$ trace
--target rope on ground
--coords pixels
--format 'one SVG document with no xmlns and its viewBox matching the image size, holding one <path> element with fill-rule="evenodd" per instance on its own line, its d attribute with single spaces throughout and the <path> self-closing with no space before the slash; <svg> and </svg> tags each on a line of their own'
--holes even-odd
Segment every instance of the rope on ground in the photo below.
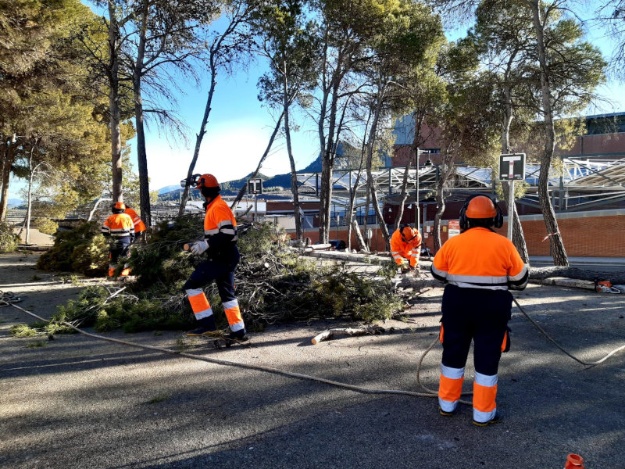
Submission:
<svg viewBox="0 0 625 469">
<path fill-rule="evenodd" d="M 420 377 L 420 373 L 422 366 L 423 361 L 425 357 L 440 340 L 437 336 L 421 356 L 418 362 L 416 377 L 417 377 L 417 384 L 428 393 L 434 397 L 438 397 L 438 392 L 434 390 L 430 389 L 421 382 Z M 463 400 L 459 400 L 458 402 L 465 405 L 472 406 L 472 402 L 467 401 Z M 467 396 L 471 396 L 474 392 L 465 392 L 461 395 Z"/>
<path fill-rule="evenodd" d="M 529 316 L 514 297 L 513 298 L 514 302 L 521 312 L 543 335 L 559 349 L 568 356 L 577 362 L 589 368 L 586 369 L 591 368 L 602 363 L 610 357 L 620 351 L 625 349 L 625 345 L 624 345 L 613 350 L 599 360 L 592 362 L 586 362 L 577 358 L 566 350 L 555 341 L 540 325 Z"/>
<path fill-rule="evenodd" d="M 365 394 L 385 394 L 404 395 L 418 397 L 436 397 L 436 394 L 409 391 L 388 389 L 372 389 L 348 384 L 313 376 L 285 371 L 270 367 L 259 365 L 252 365 L 226 360 L 204 357 L 161 347 L 139 344 L 132 342 L 103 336 L 87 332 L 67 322 L 60 323 L 71 328 L 81 334 L 97 339 L 142 349 L 158 351 L 164 353 L 221 365 L 261 371 L 293 378 L 318 382 L 346 389 Z M 31 316 L 44 322 L 49 322 L 49 321 L 27 310 L 9 302 L 5 304 L 3 299 L 0 306 L 10 305 Z"/>
<path fill-rule="evenodd" d="M 22 299 L 11 292 L 4 292 L 0 289 L 0 306 L 8 306 L 12 304 L 17 303 L 22 301 Z"/>
<path fill-rule="evenodd" d="M 270 373 L 298 379 L 318 382 L 365 394 L 384 394 L 405 395 L 417 397 L 437 397 L 438 393 L 421 383 L 420 374 L 424 358 L 438 342 L 438 336 L 434 340 L 421 356 L 418 362 L 416 377 L 417 383 L 426 392 L 421 392 L 387 389 L 371 389 L 304 374 L 289 372 L 270 367 L 259 365 L 252 365 L 226 360 L 204 357 L 161 347 L 139 344 L 132 342 L 107 337 L 87 332 L 70 323 L 64 321 L 60 323 L 71 328 L 81 334 L 97 339 L 142 349 L 158 351 L 164 353 L 226 366 L 230 366 Z M 537 323 L 528 315 L 515 298 L 512 299 L 525 317 L 550 341 L 565 354 L 579 363 L 590 368 L 602 363 L 610 357 L 625 348 L 625 345 L 613 350 L 601 359 L 594 362 L 585 362 L 572 355 L 561 346 Z M 15 304 L 22 299 L 9 292 L 0 292 L 0 306 L 11 306 L 43 322 L 49 321 Z M 462 404 L 471 405 L 471 402 L 460 400 Z M 112 296 L 116 295 L 122 290 L 115 292 Z M 470 395 L 473 393 L 469 392 L 462 395 Z"/>
</svg>

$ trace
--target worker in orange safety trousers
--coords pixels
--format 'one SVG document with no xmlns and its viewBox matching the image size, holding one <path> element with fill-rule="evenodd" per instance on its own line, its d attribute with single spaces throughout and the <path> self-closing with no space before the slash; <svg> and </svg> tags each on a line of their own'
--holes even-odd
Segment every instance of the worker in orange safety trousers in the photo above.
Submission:
<svg viewBox="0 0 625 469">
<path fill-rule="evenodd" d="M 447 240 L 435 256 L 431 268 L 434 277 L 446 283 L 442 300 L 442 317 L 439 337 L 443 347 L 443 351 L 438 396 L 439 413 L 444 416 L 451 416 L 457 412 L 459 400 L 461 396 L 466 362 L 472 339 L 474 344 L 473 425 L 486 426 L 501 421 L 496 405 L 498 370 L 501 353 L 509 350 L 509 331 L 507 324 L 511 316 L 512 296 L 509 290 L 523 290 L 528 283 L 528 269 L 511 241 L 492 230 L 492 226 L 499 228 L 503 223 L 503 217 L 498 205 L 488 196 L 478 195 L 469 197 L 460 211 L 459 218 L 461 234 Z"/>
<path fill-rule="evenodd" d="M 206 259 L 199 264 L 183 287 L 186 293 L 198 325 L 196 329 L 186 333 L 191 336 L 209 335 L 217 329 L 212 308 L 203 290 L 205 286 L 215 280 L 230 330 L 228 339 L 247 340 L 245 325 L 239 307 L 234 285 L 234 271 L 240 260 L 240 256 L 237 246 L 237 226 L 234 214 L 220 195 L 220 185 L 213 174 L 193 175 L 191 180 L 186 183 L 200 190 L 205 200 L 204 239 L 188 244 L 188 250 L 195 255 L 201 255 L 205 253 Z"/>
<path fill-rule="evenodd" d="M 146 230 L 146 226 L 141 218 L 133 208 L 128 205 L 126 205 L 125 213 L 131 217 L 133 221 L 135 233 L 134 242 L 138 241 L 143 240 Z"/>
<path fill-rule="evenodd" d="M 421 247 L 422 239 L 418 230 L 408 225 L 402 225 L 392 234 L 390 242 L 391 254 L 397 266 L 405 270 L 412 270 L 418 268 L 418 261 Z M 404 267 L 406 259 L 408 262 L 408 267 Z"/>
<path fill-rule="evenodd" d="M 113 277 L 117 268 L 119 260 L 128 257 L 129 247 L 133 242 L 135 234 L 133 220 L 129 215 L 125 213 L 126 205 L 122 202 L 116 202 L 112 207 L 112 214 L 106 219 L 101 228 L 101 233 L 106 237 L 110 239 L 108 277 Z M 128 276 L 131 270 L 125 264 L 120 276 Z"/>
</svg>

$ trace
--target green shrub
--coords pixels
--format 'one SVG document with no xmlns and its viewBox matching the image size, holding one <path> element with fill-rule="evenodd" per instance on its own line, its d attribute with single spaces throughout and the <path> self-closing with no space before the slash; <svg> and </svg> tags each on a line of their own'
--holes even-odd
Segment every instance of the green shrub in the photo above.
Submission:
<svg viewBox="0 0 625 469">
<path fill-rule="evenodd" d="M 42 233 L 50 235 L 54 235 L 58 229 L 58 225 L 59 224 L 48 218 L 36 218 L 33 222 L 33 228 L 37 229 Z"/>
<path fill-rule="evenodd" d="M 37 268 L 44 271 L 67 272 L 73 272 L 92 277 L 102 276 L 106 274 L 108 261 L 108 244 L 105 238 L 100 234 L 100 225 L 96 222 L 86 222 L 71 230 L 56 233 L 54 246 L 41 255 L 37 263 Z"/>
<path fill-rule="evenodd" d="M 98 286 L 91 286 L 84 289 L 76 300 L 71 300 L 65 305 L 60 306 L 50 322 L 58 324 L 65 322 L 80 327 L 93 327 L 100 332 L 122 329 L 126 332 L 135 332 L 158 329 L 163 330 L 178 330 L 188 328 L 192 323 L 192 315 L 182 302 L 182 294 L 177 298 L 156 298 L 151 295 L 140 296 L 129 294 L 120 294 L 111 299 L 111 294 L 106 288 Z"/>
<path fill-rule="evenodd" d="M 13 228 L 8 224 L 4 222 L 0 222 L 0 253 L 5 253 L 14 252 L 18 246 L 20 241 L 19 237 L 14 232 Z"/>
</svg>

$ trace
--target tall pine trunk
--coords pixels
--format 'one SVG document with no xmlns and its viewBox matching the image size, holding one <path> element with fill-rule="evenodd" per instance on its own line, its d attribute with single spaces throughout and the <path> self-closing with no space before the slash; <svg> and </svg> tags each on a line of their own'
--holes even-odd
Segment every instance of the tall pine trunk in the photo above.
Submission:
<svg viewBox="0 0 625 469">
<path fill-rule="evenodd" d="M 553 112 L 551 100 L 551 91 L 546 48 L 544 38 L 544 27 L 540 0 L 532 0 L 533 22 L 537 40 L 537 50 L 540 66 L 541 92 L 544 119 L 545 141 L 544 152 L 541 157 L 541 164 L 538 183 L 539 204 L 545 223 L 554 265 L 559 266 L 569 266 L 568 259 L 549 194 L 548 189 L 549 172 L 555 149 L 555 129 L 553 119 Z"/>
<path fill-rule="evenodd" d="M 203 139 L 206 133 L 206 129 L 212 108 L 212 103 L 217 82 L 217 69 L 214 55 L 211 51 L 211 55 L 209 61 L 209 69 L 211 78 L 205 107 L 203 116 L 198 134 L 196 136 L 196 141 L 192 158 L 187 171 L 187 180 L 188 182 L 194 173 Z M 179 209 L 178 216 L 182 216 L 185 211 L 186 204 L 189 198 L 190 186 L 189 184 L 185 184 L 181 198 Z"/>
<path fill-rule="evenodd" d="M 8 208 L 8 194 L 10 179 L 11 168 L 15 158 L 15 152 L 10 143 L 6 142 L 5 158 L 3 158 L 2 175 L 2 186 L 0 200 L 0 221 L 5 221 L 6 219 Z"/>
<path fill-rule="evenodd" d="M 109 19 L 110 23 L 108 33 L 109 60 L 107 72 L 108 72 L 109 90 L 109 108 L 110 116 L 109 127 L 111 138 L 112 187 L 112 198 L 114 202 L 122 200 L 122 153 L 121 132 L 120 128 L 121 118 L 120 98 L 119 89 L 119 51 L 120 37 L 119 26 L 116 18 L 115 3 L 113 0 L 108 0 Z"/>
<path fill-rule="evenodd" d="M 290 166 L 290 175 L 291 189 L 293 197 L 293 209 L 296 233 L 296 240 L 302 241 L 302 221 L 298 190 L 297 177 L 294 155 L 293 156 L 290 128 L 289 109 L 291 100 L 289 94 L 288 72 L 286 63 L 283 63 L 282 75 L 284 80 L 282 82 L 283 88 L 282 92 L 283 104 L 284 128 L 287 150 Z"/>
<path fill-rule="evenodd" d="M 141 218 L 147 226 L 151 226 L 151 212 L 149 188 L 149 181 L 146 146 L 143 103 L 141 86 L 147 36 L 147 24 L 149 13 L 146 6 L 142 18 L 136 59 L 133 71 L 133 85 L 135 116 L 135 122 L 137 134 L 137 156 L 139 179 Z"/>
</svg>

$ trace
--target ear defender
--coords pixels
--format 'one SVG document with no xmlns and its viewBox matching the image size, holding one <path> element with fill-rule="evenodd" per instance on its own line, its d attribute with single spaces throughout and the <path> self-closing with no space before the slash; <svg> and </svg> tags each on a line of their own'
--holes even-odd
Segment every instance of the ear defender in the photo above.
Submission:
<svg viewBox="0 0 625 469">
<path fill-rule="evenodd" d="M 494 228 L 500 228 L 503 224 L 503 214 L 495 199 L 494 199 L 487 195 L 480 194 L 476 194 L 467 198 L 459 213 L 459 224 L 461 229 L 465 230 L 469 228 L 469 219 L 492 219 Z"/>
</svg>

